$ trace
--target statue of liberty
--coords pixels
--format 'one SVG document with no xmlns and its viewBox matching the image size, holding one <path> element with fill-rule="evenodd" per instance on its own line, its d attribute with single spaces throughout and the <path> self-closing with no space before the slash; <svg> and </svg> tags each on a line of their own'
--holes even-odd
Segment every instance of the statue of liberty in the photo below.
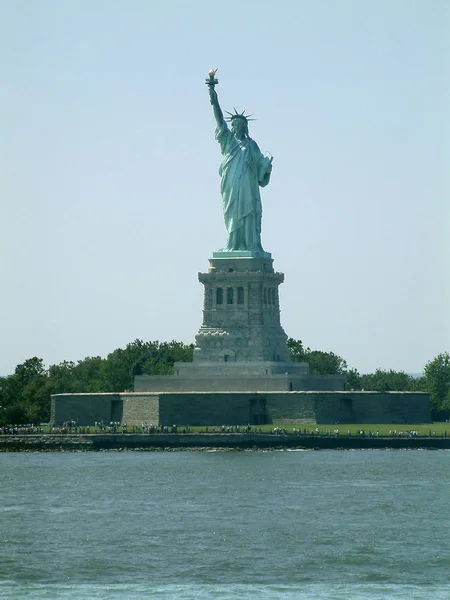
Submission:
<svg viewBox="0 0 450 600">
<path fill-rule="evenodd" d="M 219 143 L 223 159 L 219 169 L 224 219 L 228 235 L 226 247 L 221 250 L 225 252 L 240 251 L 251 252 L 255 257 L 265 253 L 261 244 L 261 230 L 262 208 L 259 187 L 264 187 L 269 183 L 272 167 L 272 158 L 269 154 L 263 155 L 255 141 L 249 137 L 248 128 L 249 116 L 239 112 L 228 113 L 231 131 L 225 120 L 219 104 L 215 86 L 219 82 L 215 78 L 215 70 L 211 70 L 206 81 L 217 126 L 215 136 Z"/>
</svg>

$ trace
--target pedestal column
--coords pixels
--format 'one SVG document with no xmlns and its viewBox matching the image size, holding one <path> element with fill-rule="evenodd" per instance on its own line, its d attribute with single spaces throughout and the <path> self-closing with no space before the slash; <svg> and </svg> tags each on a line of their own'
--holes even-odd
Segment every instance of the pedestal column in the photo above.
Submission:
<svg viewBox="0 0 450 600">
<path fill-rule="evenodd" d="M 205 287 L 202 325 L 196 337 L 196 348 L 194 352 L 194 362 L 210 361 L 259 362 L 265 361 L 282 362 L 289 361 L 289 354 L 286 341 L 287 337 L 280 323 L 280 316 L 278 287 L 284 280 L 284 274 L 275 272 L 273 268 L 273 261 L 269 254 L 258 258 L 235 253 L 215 253 L 211 259 L 208 273 L 199 273 L 199 280 Z M 268 298 L 272 299 L 264 303 L 264 289 Z"/>
</svg>

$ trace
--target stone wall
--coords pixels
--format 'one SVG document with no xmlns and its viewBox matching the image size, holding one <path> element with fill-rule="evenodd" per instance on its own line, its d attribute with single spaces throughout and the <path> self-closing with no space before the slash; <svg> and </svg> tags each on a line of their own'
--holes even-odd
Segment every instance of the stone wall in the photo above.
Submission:
<svg viewBox="0 0 450 600">
<path fill-rule="evenodd" d="M 140 425 L 143 423 L 159 425 L 160 409 L 159 395 L 146 393 L 142 394 L 136 393 L 121 393 L 120 396 L 123 403 L 123 409 L 122 422 L 128 425 Z"/>
<path fill-rule="evenodd" d="M 428 394 L 411 392 L 349 392 L 332 394 L 318 392 L 315 396 L 315 411 L 317 423 L 399 423 L 425 423 L 431 420 Z"/>
<path fill-rule="evenodd" d="M 320 424 L 349 423 L 372 424 L 378 423 L 407 424 L 431 422 L 428 394 L 411 392 L 366 392 L 318 391 L 266 392 L 262 391 L 218 392 L 203 392 L 138 393 L 98 394 L 60 394 L 52 397 L 51 421 L 58 424 L 73 419 L 81 426 L 91 425 L 96 421 L 117 421 L 137 426 L 144 422 L 169 426 L 186 424 L 204 426 L 259 424 L 268 424 L 316 422 Z"/>
<path fill-rule="evenodd" d="M 200 392 L 198 393 L 187 393 L 181 394 L 165 393 L 160 395 L 160 421 L 162 425 L 182 424 L 199 425 L 246 424 L 249 417 L 249 407 L 248 394 Z"/>
<path fill-rule="evenodd" d="M 145 375 L 135 376 L 134 383 L 135 392 L 177 392 L 226 392 L 277 391 L 281 392 L 288 391 L 323 390 L 344 391 L 346 379 L 345 375 L 298 375 L 294 373 L 278 373 L 265 376 L 260 374 L 236 374 L 230 367 L 228 377 L 218 369 L 216 374 L 212 367 L 206 377 L 203 369 L 191 363 L 193 368 L 189 376 L 178 375 L 170 376 L 155 376 Z M 194 377 L 197 371 L 199 376 Z"/>
<path fill-rule="evenodd" d="M 266 399 L 267 413 L 269 418 L 269 422 L 273 423 L 275 426 L 283 422 L 288 422 L 294 424 L 300 424 L 306 422 L 315 422 L 316 418 L 315 409 L 315 393 L 309 394 L 294 392 L 280 394 L 265 394 Z"/>
<path fill-rule="evenodd" d="M 80 393 L 78 394 L 60 394 L 51 396 L 51 414 L 50 419 L 51 423 L 61 424 L 68 421 L 74 420 L 81 426 L 92 425 L 97 421 L 101 421 L 106 424 L 113 420 L 113 409 L 119 408 L 118 414 L 120 417 L 120 394 L 116 393 Z M 114 418 L 115 421 L 122 420 L 119 418 Z"/>
<path fill-rule="evenodd" d="M 252 449 L 259 448 L 280 448 L 329 449 L 383 449 L 387 448 L 398 449 L 450 449 L 450 437 L 392 437 L 346 436 L 341 434 L 337 436 L 257 433 L 210 433 L 199 434 L 123 434 L 31 435 L 0 435 L 0 452 L 11 451 L 71 451 L 141 449 L 151 450 L 174 449 L 191 449 L 198 450 L 206 447 L 215 448 L 219 447 L 226 448 Z"/>
</svg>

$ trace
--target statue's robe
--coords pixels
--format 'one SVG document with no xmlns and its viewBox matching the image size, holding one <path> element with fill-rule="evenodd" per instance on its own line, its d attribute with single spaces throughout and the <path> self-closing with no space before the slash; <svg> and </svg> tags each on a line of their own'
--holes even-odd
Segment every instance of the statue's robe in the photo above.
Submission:
<svg viewBox="0 0 450 600">
<path fill-rule="evenodd" d="M 238 140 L 230 130 L 224 121 L 216 130 L 216 138 L 219 142 L 223 159 L 219 171 L 221 178 L 221 190 L 225 223 L 228 234 L 227 246 L 223 249 L 229 251 L 243 250 L 258 253 L 263 252 L 261 244 L 261 226 L 262 208 L 259 187 L 264 187 L 269 183 L 271 168 L 271 162 L 269 158 L 263 155 L 255 141 L 248 137 L 243 140 Z"/>
</svg>

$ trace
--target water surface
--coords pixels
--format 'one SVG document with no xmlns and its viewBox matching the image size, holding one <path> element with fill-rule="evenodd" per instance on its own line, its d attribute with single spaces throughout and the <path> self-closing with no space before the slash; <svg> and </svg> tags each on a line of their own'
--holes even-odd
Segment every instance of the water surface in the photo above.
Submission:
<svg viewBox="0 0 450 600">
<path fill-rule="evenodd" d="M 108 600 L 175 599 L 212 599 L 351 598 L 448 599 L 450 595 L 450 476 L 450 451 L 283 451 L 18 453 L 0 454 L 0 599 L 37 598 Z"/>
</svg>

